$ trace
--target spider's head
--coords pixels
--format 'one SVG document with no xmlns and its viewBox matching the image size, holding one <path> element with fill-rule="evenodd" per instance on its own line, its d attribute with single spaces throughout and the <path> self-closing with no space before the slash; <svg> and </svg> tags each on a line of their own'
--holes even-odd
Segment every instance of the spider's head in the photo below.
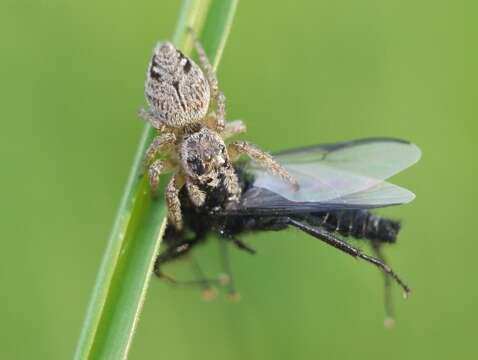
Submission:
<svg viewBox="0 0 478 360">
<path fill-rule="evenodd" d="M 206 128 L 204 128 L 199 131 L 191 135 L 184 139 L 181 149 L 181 159 L 183 168 L 186 174 L 200 183 L 205 185 L 216 181 L 224 168 L 229 167 L 229 158 L 227 153 L 225 144 L 221 137 L 216 133 Z"/>
</svg>

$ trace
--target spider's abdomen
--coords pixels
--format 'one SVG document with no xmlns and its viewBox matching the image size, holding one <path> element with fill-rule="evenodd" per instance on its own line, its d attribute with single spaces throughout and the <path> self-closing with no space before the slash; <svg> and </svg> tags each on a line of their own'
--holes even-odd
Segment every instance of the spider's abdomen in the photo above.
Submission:
<svg viewBox="0 0 478 360">
<path fill-rule="evenodd" d="M 156 47 L 153 53 L 152 60 L 148 67 L 145 85 L 145 96 L 151 111 L 163 121 L 166 125 L 177 128 L 196 123 L 201 122 L 206 115 L 209 108 L 210 100 L 210 90 L 209 85 L 202 71 L 197 64 L 183 54 L 170 43 L 160 43 Z"/>
</svg>

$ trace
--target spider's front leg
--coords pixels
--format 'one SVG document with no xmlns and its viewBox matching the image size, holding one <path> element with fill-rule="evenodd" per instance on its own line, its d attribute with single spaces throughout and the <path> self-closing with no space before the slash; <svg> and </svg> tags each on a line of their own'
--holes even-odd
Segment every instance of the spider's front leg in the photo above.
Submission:
<svg viewBox="0 0 478 360">
<path fill-rule="evenodd" d="M 245 154 L 254 160 L 258 162 L 265 168 L 273 173 L 278 175 L 292 184 L 295 188 L 299 188 L 299 185 L 296 179 L 291 176 L 286 169 L 283 168 L 279 163 L 275 161 L 271 155 L 265 152 L 254 145 L 245 141 L 234 141 L 228 145 L 228 152 L 230 157 L 232 161 L 235 161 L 240 155 Z"/>
<path fill-rule="evenodd" d="M 225 170 L 224 175 L 224 181 L 225 187 L 228 193 L 228 201 L 233 202 L 238 202 L 240 198 L 242 191 L 236 174 L 233 167 L 231 166 L 230 166 Z"/>
<path fill-rule="evenodd" d="M 149 167 L 148 175 L 151 191 L 152 196 L 155 196 L 159 187 L 159 182 L 161 174 L 167 171 L 172 169 L 176 165 L 172 162 L 167 160 L 162 160 L 158 159 L 152 163 Z"/>
<path fill-rule="evenodd" d="M 204 205 L 206 198 L 206 193 L 199 188 L 188 176 L 185 180 L 185 183 L 188 193 L 190 199 L 196 207 L 200 207 Z"/>
<path fill-rule="evenodd" d="M 176 229 L 181 230 L 183 223 L 179 193 L 185 182 L 183 174 L 179 173 L 171 177 L 166 188 L 166 200 L 168 208 L 168 217 L 170 222 Z"/>
<path fill-rule="evenodd" d="M 144 163 L 143 172 L 147 169 L 150 164 L 159 152 L 166 150 L 174 145 L 176 141 L 176 137 L 174 133 L 163 133 L 163 134 L 156 136 L 153 141 L 148 148 L 145 155 L 144 159 Z"/>
</svg>

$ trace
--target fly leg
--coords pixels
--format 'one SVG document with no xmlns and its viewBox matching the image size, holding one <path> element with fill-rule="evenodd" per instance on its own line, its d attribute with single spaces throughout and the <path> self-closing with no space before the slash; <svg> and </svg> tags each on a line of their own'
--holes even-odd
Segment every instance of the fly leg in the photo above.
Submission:
<svg viewBox="0 0 478 360">
<path fill-rule="evenodd" d="M 164 279 L 173 285 L 198 287 L 202 288 L 203 299 L 208 300 L 212 300 L 216 294 L 216 290 L 210 285 L 213 283 L 220 283 L 220 279 L 207 279 L 204 275 L 199 265 L 193 257 L 192 260 L 193 269 L 197 275 L 197 279 L 184 281 L 178 280 L 174 277 L 167 274 L 162 271 L 162 266 L 167 263 L 188 256 L 192 248 L 198 243 L 197 238 L 190 240 L 181 242 L 169 248 L 164 252 L 157 256 L 154 266 L 154 273 L 160 278 Z"/>
<path fill-rule="evenodd" d="M 393 327 L 395 322 L 394 319 L 394 314 L 393 303 L 391 293 L 391 281 L 390 277 L 387 273 L 383 273 L 384 281 L 384 296 L 385 314 L 386 316 L 384 322 L 385 327 L 389 328 Z M 381 244 L 377 241 L 372 241 L 372 248 L 375 256 L 383 262 L 386 263 L 383 253 L 381 249 Z"/>
<path fill-rule="evenodd" d="M 250 255 L 254 255 L 256 254 L 256 250 L 252 248 L 247 244 L 240 240 L 236 238 L 232 238 L 231 241 L 235 244 L 238 249 L 246 252 L 250 254 Z"/>
<path fill-rule="evenodd" d="M 195 241 L 183 241 L 177 244 L 176 244 L 157 256 L 155 261 L 154 268 L 154 272 L 157 277 L 163 278 L 172 283 L 177 283 L 176 279 L 168 275 L 161 271 L 161 266 L 169 262 L 186 256 L 195 244 Z"/>
<path fill-rule="evenodd" d="M 221 279 L 206 279 L 205 275 L 195 257 L 191 256 L 191 260 L 194 273 L 195 272 L 197 280 L 188 283 L 193 285 L 198 284 L 202 289 L 202 298 L 207 301 L 212 300 L 217 296 L 217 290 L 210 284 L 215 283 L 221 283 Z"/>
<path fill-rule="evenodd" d="M 332 234 L 320 228 L 311 226 L 291 218 L 289 218 L 289 224 L 320 240 L 356 258 L 359 258 L 371 263 L 379 268 L 387 275 L 393 278 L 403 289 L 405 293 L 405 296 L 409 294 L 411 290 L 398 276 L 390 267 L 381 260 L 363 253 L 358 249 L 339 239 Z"/>
<path fill-rule="evenodd" d="M 225 274 L 225 277 L 223 277 L 223 284 L 227 286 L 227 298 L 229 302 L 235 303 L 240 301 L 240 295 L 235 289 L 230 263 L 230 260 L 227 245 L 227 239 L 224 237 L 220 237 L 219 240 L 220 244 L 220 248 L 223 261 L 223 265 Z"/>
</svg>

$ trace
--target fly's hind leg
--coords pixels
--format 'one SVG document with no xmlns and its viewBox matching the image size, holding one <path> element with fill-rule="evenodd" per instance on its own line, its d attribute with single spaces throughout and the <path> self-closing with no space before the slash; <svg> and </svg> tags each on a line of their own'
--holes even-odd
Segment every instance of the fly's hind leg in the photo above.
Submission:
<svg viewBox="0 0 478 360">
<path fill-rule="evenodd" d="M 330 233 L 318 227 L 315 227 L 294 219 L 288 218 L 289 224 L 318 239 L 356 258 L 362 259 L 376 266 L 384 272 L 388 276 L 392 278 L 403 288 L 405 297 L 412 291 L 392 269 L 385 263 L 381 259 L 370 256 L 362 252 L 358 249 L 349 244 Z"/>
<path fill-rule="evenodd" d="M 196 280 L 189 282 L 189 284 L 194 285 L 199 285 L 202 289 L 202 298 L 207 301 L 214 299 L 217 295 L 217 289 L 211 285 L 215 283 L 221 285 L 221 279 L 208 279 L 205 275 L 196 259 L 191 255 L 191 262 L 193 270 L 196 276 Z"/>
<path fill-rule="evenodd" d="M 158 277 L 163 278 L 167 280 L 172 283 L 177 283 L 176 279 L 166 274 L 161 271 L 161 266 L 171 261 L 178 259 L 187 255 L 191 249 L 195 244 L 193 241 L 182 241 L 169 248 L 165 251 L 159 255 L 157 257 L 155 261 L 154 268 L 154 272 Z"/>
<path fill-rule="evenodd" d="M 273 173 L 278 175 L 284 179 L 292 184 L 295 188 L 299 188 L 299 185 L 296 179 L 293 178 L 280 164 L 275 161 L 271 155 L 265 152 L 254 145 L 245 141 L 234 141 L 228 145 L 228 152 L 230 156 L 232 161 L 236 160 L 240 155 L 245 154 L 262 165 L 265 168 Z"/>
<path fill-rule="evenodd" d="M 190 240 L 181 242 L 169 248 L 164 252 L 157 256 L 154 266 L 154 271 L 155 275 L 167 281 L 172 285 L 183 286 L 202 287 L 202 296 L 204 300 L 211 300 L 216 296 L 217 292 L 215 288 L 211 285 L 214 283 L 220 284 L 220 279 L 207 279 L 203 274 L 203 273 L 195 259 L 191 257 L 193 268 L 198 278 L 194 280 L 178 280 L 174 277 L 162 271 L 162 266 L 169 262 L 188 256 L 190 256 L 190 252 L 197 243 L 197 238 Z"/>
<path fill-rule="evenodd" d="M 227 300 L 233 303 L 236 303 L 240 301 L 240 295 L 235 289 L 230 263 L 230 260 L 227 245 L 227 239 L 223 237 L 219 238 L 221 254 L 222 254 L 223 264 L 225 274 L 222 278 L 222 283 L 227 286 Z"/>
</svg>

